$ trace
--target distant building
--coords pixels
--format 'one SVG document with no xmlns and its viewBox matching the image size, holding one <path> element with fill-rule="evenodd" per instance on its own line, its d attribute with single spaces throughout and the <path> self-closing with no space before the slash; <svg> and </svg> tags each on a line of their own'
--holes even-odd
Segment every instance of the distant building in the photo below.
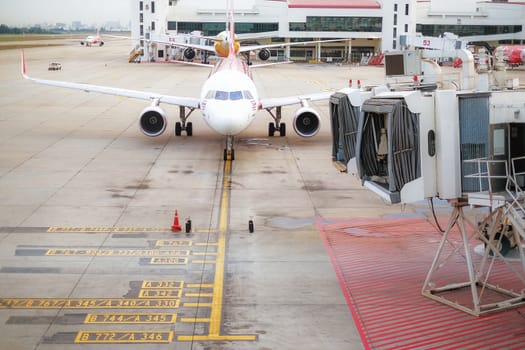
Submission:
<svg viewBox="0 0 525 350">
<path fill-rule="evenodd" d="M 461 36 L 473 36 L 473 40 L 479 40 L 480 35 L 490 40 L 524 41 L 523 30 L 525 23 L 525 1 L 426 0 L 235 0 L 236 33 L 269 33 L 270 38 L 257 39 L 259 43 L 320 39 L 344 38 L 350 40 L 343 42 L 272 50 L 272 59 L 283 57 L 299 60 L 334 60 L 358 62 L 362 56 L 400 49 L 400 35 L 419 33 L 436 37 L 448 31 Z M 131 25 L 132 37 L 138 38 L 133 45 L 142 48 L 146 60 L 167 59 L 170 48 L 164 45 L 150 43 L 149 38 L 172 36 L 178 33 L 199 32 L 206 36 L 213 36 L 225 29 L 227 14 L 222 1 L 210 0 L 131 0 Z"/>
</svg>

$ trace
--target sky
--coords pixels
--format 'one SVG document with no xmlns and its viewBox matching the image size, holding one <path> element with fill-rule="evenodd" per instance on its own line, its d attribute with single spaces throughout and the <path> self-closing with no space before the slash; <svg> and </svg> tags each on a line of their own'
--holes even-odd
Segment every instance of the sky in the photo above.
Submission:
<svg viewBox="0 0 525 350">
<path fill-rule="evenodd" d="M 84 24 L 103 24 L 108 21 L 120 21 L 120 25 L 128 25 L 130 20 L 130 0 L 0 0 L 0 24 L 5 24 L 9 26 L 17 26 L 47 23 L 49 24 L 62 23 L 70 24 L 74 21 L 80 21 Z"/>
</svg>

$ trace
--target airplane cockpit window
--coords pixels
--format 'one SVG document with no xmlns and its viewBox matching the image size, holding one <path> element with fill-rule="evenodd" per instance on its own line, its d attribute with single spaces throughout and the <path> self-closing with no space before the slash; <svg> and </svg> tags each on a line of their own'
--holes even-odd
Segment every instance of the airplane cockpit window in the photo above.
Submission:
<svg viewBox="0 0 525 350">
<path fill-rule="evenodd" d="M 235 100 L 239 100 L 243 98 L 243 95 L 241 91 L 233 91 L 231 92 L 230 93 L 230 100 L 237 101 Z"/>
<path fill-rule="evenodd" d="M 215 98 L 217 100 L 228 100 L 229 95 L 228 92 L 222 91 L 216 91 Z"/>
<path fill-rule="evenodd" d="M 253 98 L 253 97 L 250 91 L 246 90 L 244 92 L 243 90 L 244 97 L 247 99 L 252 100 Z"/>
<path fill-rule="evenodd" d="M 210 99 L 214 98 L 215 94 L 215 91 L 214 90 L 210 90 L 206 95 L 205 99 L 206 97 L 206 99 Z"/>
</svg>

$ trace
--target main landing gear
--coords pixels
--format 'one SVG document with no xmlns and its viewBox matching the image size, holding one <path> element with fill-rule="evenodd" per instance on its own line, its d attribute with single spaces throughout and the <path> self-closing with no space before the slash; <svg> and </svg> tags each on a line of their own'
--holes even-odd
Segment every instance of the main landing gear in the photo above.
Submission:
<svg viewBox="0 0 525 350">
<path fill-rule="evenodd" d="M 276 106 L 276 113 L 274 114 L 270 108 L 266 109 L 269 114 L 271 115 L 274 120 L 274 122 L 270 122 L 269 124 L 268 131 L 268 136 L 273 137 L 275 133 L 275 132 L 279 132 L 280 136 L 282 137 L 286 136 L 286 125 L 285 123 L 281 123 L 281 111 L 282 107 L 278 106 L 277 108 Z"/>
<path fill-rule="evenodd" d="M 223 157 L 224 161 L 231 160 L 229 161 L 233 161 L 235 159 L 235 155 L 233 147 L 233 136 L 227 136 L 226 143 L 226 148 L 224 149 L 224 153 Z"/>
<path fill-rule="evenodd" d="M 189 112 L 186 114 L 185 107 L 183 106 L 179 106 L 179 115 L 181 122 L 176 122 L 175 127 L 175 135 L 177 136 L 181 136 L 183 130 L 184 131 L 185 131 L 187 136 L 192 136 L 193 134 L 193 130 L 191 121 L 186 123 L 186 121 L 194 110 L 195 110 L 195 108 L 191 108 Z"/>
</svg>

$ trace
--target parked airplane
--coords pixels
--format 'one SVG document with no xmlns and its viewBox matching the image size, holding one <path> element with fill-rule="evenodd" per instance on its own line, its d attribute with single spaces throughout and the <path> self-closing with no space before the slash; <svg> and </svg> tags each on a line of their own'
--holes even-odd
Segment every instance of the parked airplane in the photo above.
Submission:
<svg viewBox="0 0 525 350">
<path fill-rule="evenodd" d="M 85 45 L 87 47 L 93 46 L 94 45 L 103 46 L 104 44 L 104 42 L 100 34 L 100 32 L 98 29 L 96 35 L 90 35 L 84 40 L 80 42 L 82 46 L 83 45 Z"/>
<path fill-rule="evenodd" d="M 503 58 L 506 63 L 511 66 L 517 66 L 525 64 L 525 45 L 507 45 L 505 46 L 498 46 L 495 50 L 495 56 L 499 52 L 503 52 Z"/>
<path fill-rule="evenodd" d="M 194 110 L 200 109 L 204 120 L 212 130 L 228 137 L 224 152 L 224 159 L 234 159 L 233 136 L 238 134 L 247 128 L 254 120 L 256 112 L 263 109 L 269 112 L 274 121 L 269 123 L 268 132 L 269 136 L 274 136 L 276 131 L 282 136 L 286 136 L 286 125 L 281 120 L 281 110 L 283 106 L 298 104 L 302 106 L 295 112 L 293 127 L 297 134 L 303 137 L 312 137 L 317 133 L 320 127 L 320 116 L 315 110 L 309 107 L 308 102 L 326 99 L 330 98 L 331 92 L 325 92 L 303 95 L 264 99 L 259 98 L 251 73 L 250 66 L 236 54 L 247 50 L 264 49 L 269 46 L 263 46 L 240 48 L 235 38 L 233 11 L 230 11 L 229 30 L 222 33 L 221 39 L 213 47 L 185 44 L 193 49 L 214 50 L 221 58 L 214 66 L 208 78 L 204 83 L 199 98 L 176 96 L 104 86 L 34 78 L 27 76 L 24 55 L 22 51 L 21 61 L 23 77 L 36 83 L 60 87 L 147 100 L 151 101 L 151 105 L 143 110 L 139 117 L 139 127 L 144 134 L 151 137 L 159 136 L 165 131 L 167 124 L 167 117 L 165 111 L 159 107 L 161 103 L 180 105 L 180 121 L 175 124 L 175 135 L 179 137 L 184 130 L 189 137 L 193 134 L 192 123 L 186 121 Z"/>
</svg>

